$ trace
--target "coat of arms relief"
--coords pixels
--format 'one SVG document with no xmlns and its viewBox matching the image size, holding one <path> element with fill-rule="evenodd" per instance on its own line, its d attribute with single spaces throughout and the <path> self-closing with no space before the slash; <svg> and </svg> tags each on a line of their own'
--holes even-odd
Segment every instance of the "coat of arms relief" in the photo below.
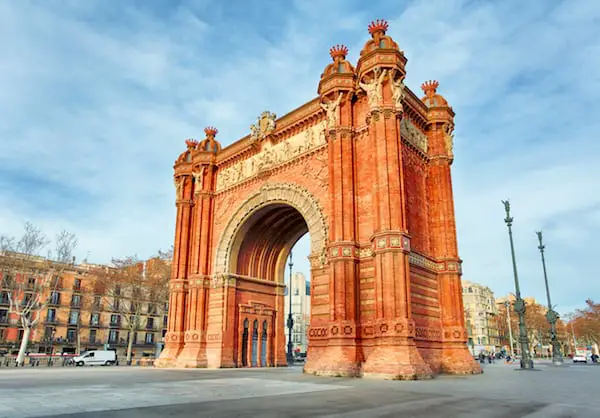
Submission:
<svg viewBox="0 0 600 418">
<path fill-rule="evenodd" d="M 257 123 L 250 126 L 251 136 L 252 140 L 262 140 L 275 129 L 276 125 L 276 114 L 269 111 L 264 111 L 258 118 Z"/>
</svg>

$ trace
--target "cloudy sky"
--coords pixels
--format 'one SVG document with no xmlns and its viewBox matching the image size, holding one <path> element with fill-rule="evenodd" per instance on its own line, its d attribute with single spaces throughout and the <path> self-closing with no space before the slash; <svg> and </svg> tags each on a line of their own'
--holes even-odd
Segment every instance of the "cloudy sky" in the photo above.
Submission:
<svg viewBox="0 0 600 418">
<path fill-rule="evenodd" d="M 582 305 L 587 297 L 600 298 L 594 239 L 600 234 L 600 117 L 600 2 L 596 0 L 523 0 L 327 1 L 212 1 L 0 0 L 0 233 L 19 235 L 26 220 L 35 223 L 51 236 L 65 227 L 79 237 L 78 260 L 88 257 L 91 262 L 108 262 L 112 256 L 136 254 L 144 258 L 172 245 L 175 215 L 172 165 L 188 137 L 203 138 L 202 129 L 209 124 L 218 127 L 220 141 L 226 145 L 248 133 L 248 127 L 263 109 L 282 115 L 315 96 L 320 73 L 329 62 L 328 48 L 340 42 L 350 47 L 349 59 L 354 62 L 368 37 L 367 24 L 374 18 L 387 18 L 391 34 L 408 56 L 407 85 L 419 94 L 422 80 L 439 79 L 440 91 L 456 110 L 454 183 L 460 252 L 464 262 L 464 278 L 490 286 L 500 296 L 514 289 L 502 199 L 512 199 L 515 240 L 522 292 L 545 301 L 542 273 L 535 231 L 541 228 L 545 233 L 549 276 L 557 309 L 564 313 Z M 307 238 L 297 246 L 296 265 L 307 274 Z"/>
</svg>

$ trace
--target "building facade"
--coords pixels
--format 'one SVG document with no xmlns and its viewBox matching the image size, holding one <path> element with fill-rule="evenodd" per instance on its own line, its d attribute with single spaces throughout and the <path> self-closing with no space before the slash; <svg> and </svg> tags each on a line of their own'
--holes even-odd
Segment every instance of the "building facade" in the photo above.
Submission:
<svg viewBox="0 0 600 418">
<path fill-rule="evenodd" d="M 310 323 L 310 282 L 306 280 L 304 274 L 297 272 L 293 274 L 291 289 L 292 294 L 291 296 L 292 316 L 294 323 L 292 330 L 292 344 L 294 353 L 306 353 L 308 346 L 308 336 L 307 334 Z M 289 312 L 289 294 L 286 295 L 285 316 L 287 319 Z M 286 327 L 286 348 L 289 338 L 289 334 Z M 286 292 L 291 288 L 287 287 Z"/>
<path fill-rule="evenodd" d="M 404 85 L 407 59 L 397 43 L 386 33 L 389 23 L 378 19 L 368 26 L 369 35 L 355 63 L 347 61 L 348 48 L 339 44 L 330 49 L 331 60 L 322 71 L 315 98 L 279 118 L 271 111 L 263 112 L 244 137 L 223 148 L 217 139 L 218 129 L 207 127 L 202 141 L 188 139 L 174 166 L 176 225 L 170 301 L 169 329 L 157 367 L 221 367 L 286 366 L 284 277 L 286 260 L 294 243 L 307 232 L 310 237 L 311 311 L 305 372 L 318 375 L 365 376 L 394 379 L 428 378 L 437 373 L 478 373 L 482 371 L 467 349 L 460 286 L 461 265 L 457 246 L 452 181 L 454 110 L 438 91 L 438 81 L 423 82 L 421 98 Z"/>
<path fill-rule="evenodd" d="M 491 353 L 500 351 L 502 347 L 498 321 L 498 312 L 495 299 L 494 294 L 489 287 L 468 281 L 462 280 L 462 286 L 465 321 L 468 334 L 468 344 L 473 354 L 477 354 L 482 351 Z"/>
<path fill-rule="evenodd" d="M 96 278 L 92 272 L 100 266 L 86 264 L 64 266 L 60 271 L 60 275 L 52 279 L 52 286 L 44 289 L 32 286 L 37 291 L 44 292 L 39 296 L 43 306 L 39 309 L 32 310 L 32 315 L 39 318 L 30 335 L 27 351 L 31 353 L 45 353 L 49 354 L 74 353 L 92 349 L 100 349 L 107 347 L 117 349 L 117 356 L 124 356 L 127 348 L 129 331 L 123 320 L 123 310 L 118 312 L 111 310 L 104 295 L 97 293 L 95 289 Z M 133 334 L 133 350 L 138 358 L 144 355 L 154 355 L 166 332 L 167 318 L 166 300 L 159 305 L 151 304 L 144 307 L 139 326 Z M 24 332 L 19 317 L 10 311 L 8 292 L 9 288 L 0 288 L 0 351 L 17 354 Z M 37 281 L 44 279 L 39 276 L 17 274 L 13 277 L 17 280 Z M 20 301 L 37 296 L 25 288 L 24 294 L 17 297 Z"/>
</svg>

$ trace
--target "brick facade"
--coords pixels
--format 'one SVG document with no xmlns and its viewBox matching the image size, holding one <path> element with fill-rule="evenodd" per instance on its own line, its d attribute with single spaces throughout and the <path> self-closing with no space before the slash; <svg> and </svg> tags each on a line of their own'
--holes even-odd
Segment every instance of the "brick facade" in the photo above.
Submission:
<svg viewBox="0 0 600 418">
<path fill-rule="evenodd" d="M 205 128 L 206 139 L 201 142 L 190 140 L 175 164 L 177 218 L 168 331 L 158 367 L 230 367 L 286 365 L 285 352 L 283 278 L 286 259 L 293 244 L 308 231 L 311 238 L 311 314 L 306 372 L 320 375 L 369 376 L 396 379 L 428 378 L 437 373 L 477 373 L 481 370 L 467 350 L 460 282 L 461 262 L 458 256 L 451 178 L 453 110 L 437 92 L 437 82 L 424 82 L 425 97 L 420 99 L 404 85 L 406 57 L 386 33 L 388 23 L 378 20 L 369 25 L 370 40 L 365 44 L 356 67 L 346 61 L 347 47 L 337 45 L 329 50 L 333 60 L 324 70 L 318 88 L 318 97 L 279 119 L 265 111 L 246 137 L 223 149 L 216 140 L 217 129 Z"/>
</svg>

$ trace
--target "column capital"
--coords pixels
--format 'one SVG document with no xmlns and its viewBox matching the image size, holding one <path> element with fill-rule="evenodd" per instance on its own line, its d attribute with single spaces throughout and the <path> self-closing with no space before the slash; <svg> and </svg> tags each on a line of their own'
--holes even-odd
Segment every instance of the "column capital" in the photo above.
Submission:
<svg viewBox="0 0 600 418">
<path fill-rule="evenodd" d="M 411 250 L 411 246 L 410 244 L 411 238 L 409 234 L 398 231 L 381 231 L 372 235 L 370 239 L 373 244 L 373 249 L 375 253 L 392 250 L 396 250 L 404 252 L 408 254 Z"/>
</svg>

